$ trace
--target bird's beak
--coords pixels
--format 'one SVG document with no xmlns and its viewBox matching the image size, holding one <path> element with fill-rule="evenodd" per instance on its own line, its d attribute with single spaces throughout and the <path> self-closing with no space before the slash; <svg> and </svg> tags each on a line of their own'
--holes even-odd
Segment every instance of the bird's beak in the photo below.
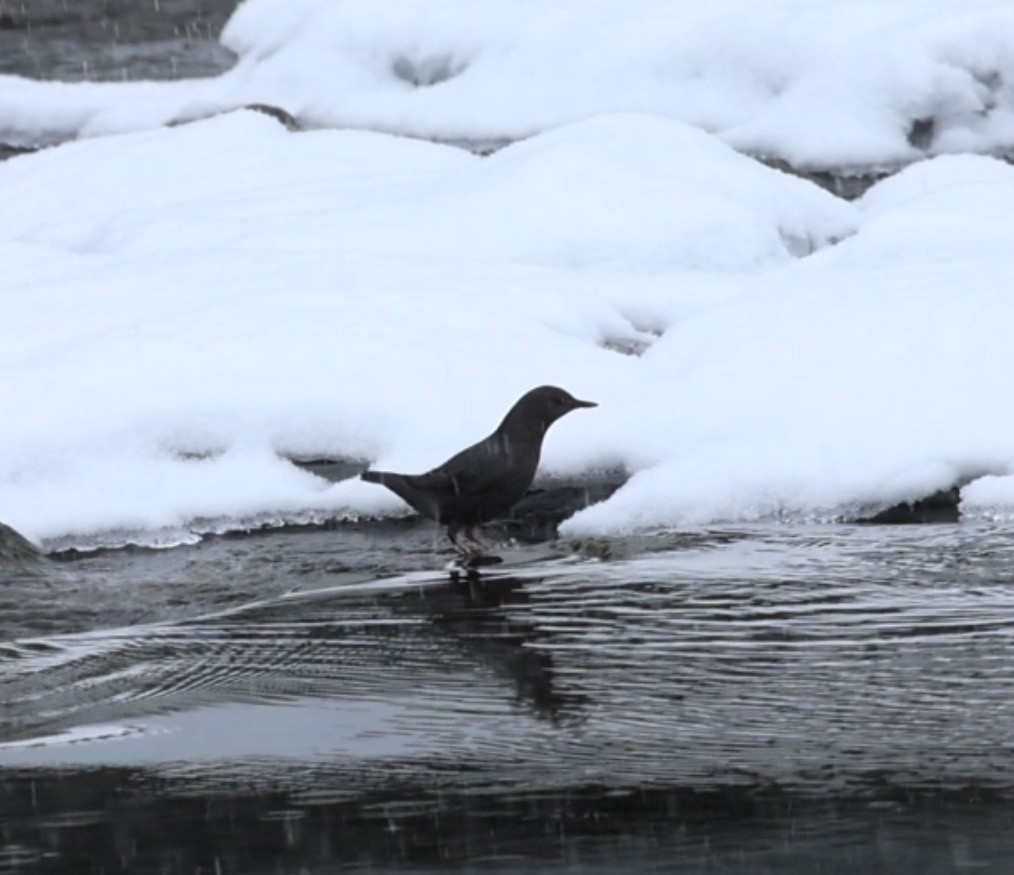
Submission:
<svg viewBox="0 0 1014 875">
<path fill-rule="evenodd" d="M 574 398 L 572 402 L 572 408 L 593 408 L 599 405 L 595 402 L 587 401 Z"/>
</svg>

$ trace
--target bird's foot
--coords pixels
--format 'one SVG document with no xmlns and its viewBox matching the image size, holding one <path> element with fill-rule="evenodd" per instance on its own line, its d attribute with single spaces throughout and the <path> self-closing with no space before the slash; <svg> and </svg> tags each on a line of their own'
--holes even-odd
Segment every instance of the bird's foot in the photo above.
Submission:
<svg viewBox="0 0 1014 875">
<path fill-rule="evenodd" d="M 494 565 L 503 562 L 502 557 L 486 552 L 494 547 L 478 531 L 478 527 L 471 527 L 467 529 L 448 532 L 449 537 L 459 554 L 458 562 L 465 568 L 475 568 L 479 566 Z"/>
</svg>

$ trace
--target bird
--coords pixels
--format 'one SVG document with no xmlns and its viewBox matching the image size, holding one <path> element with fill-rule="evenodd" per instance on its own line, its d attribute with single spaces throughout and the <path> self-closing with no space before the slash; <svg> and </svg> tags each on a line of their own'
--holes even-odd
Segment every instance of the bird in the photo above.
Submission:
<svg viewBox="0 0 1014 875">
<path fill-rule="evenodd" d="M 597 403 L 578 399 L 559 387 L 545 385 L 528 391 L 510 409 L 494 432 L 426 473 L 414 475 L 371 469 L 360 474 L 362 480 L 383 485 L 401 498 L 420 514 L 446 527 L 449 540 L 465 558 L 478 556 L 492 547 L 479 532 L 480 525 L 504 514 L 520 500 L 533 480 L 540 458 L 542 444 L 548 429 L 557 420 L 574 409 L 598 407 Z"/>
</svg>

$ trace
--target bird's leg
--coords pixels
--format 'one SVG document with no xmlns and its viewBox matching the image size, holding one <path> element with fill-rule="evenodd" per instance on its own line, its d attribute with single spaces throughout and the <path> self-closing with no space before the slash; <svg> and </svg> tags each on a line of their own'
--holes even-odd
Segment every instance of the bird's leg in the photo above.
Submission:
<svg viewBox="0 0 1014 875">
<path fill-rule="evenodd" d="M 469 540 L 479 547 L 482 552 L 487 552 L 493 548 L 493 544 L 486 540 L 481 533 L 480 526 L 470 526 L 466 531 L 466 535 Z"/>
<path fill-rule="evenodd" d="M 467 542 L 462 540 L 461 536 L 462 532 L 461 528 L 449 526 L 447 530 L 448 537 L 454 546 L 464 558 L 471 558 L 475 555 L 475 551 Z"/>
</svg>

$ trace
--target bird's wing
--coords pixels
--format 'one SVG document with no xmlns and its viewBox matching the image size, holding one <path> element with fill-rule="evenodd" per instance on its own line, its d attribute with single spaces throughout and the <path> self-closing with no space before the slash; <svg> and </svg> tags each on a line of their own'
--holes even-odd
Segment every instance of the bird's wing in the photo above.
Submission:
<svg viewBox="0 0 1014 875">
<path fill-rule="evenodd" d="M 425 492 L 446 495 L 474 495 L 496 488 L 496 477 L 494 473 L 483 469 L 462 470 L 450 471 L 437 469 L 424 474 L 405 476 L 406 482 L 414 488 Z"/>
<path fill-rule="evenodd" d="M 448 495 L 471 495 L 497 489 L 498 480 L 502 478 L 502 472 L 494 463 L 502 459 L 491 437 L 476 444 L 462 451 L 438 467 L 427 473 L 405 477 L 409 484 L 416 488 Z"/>
</svg>

